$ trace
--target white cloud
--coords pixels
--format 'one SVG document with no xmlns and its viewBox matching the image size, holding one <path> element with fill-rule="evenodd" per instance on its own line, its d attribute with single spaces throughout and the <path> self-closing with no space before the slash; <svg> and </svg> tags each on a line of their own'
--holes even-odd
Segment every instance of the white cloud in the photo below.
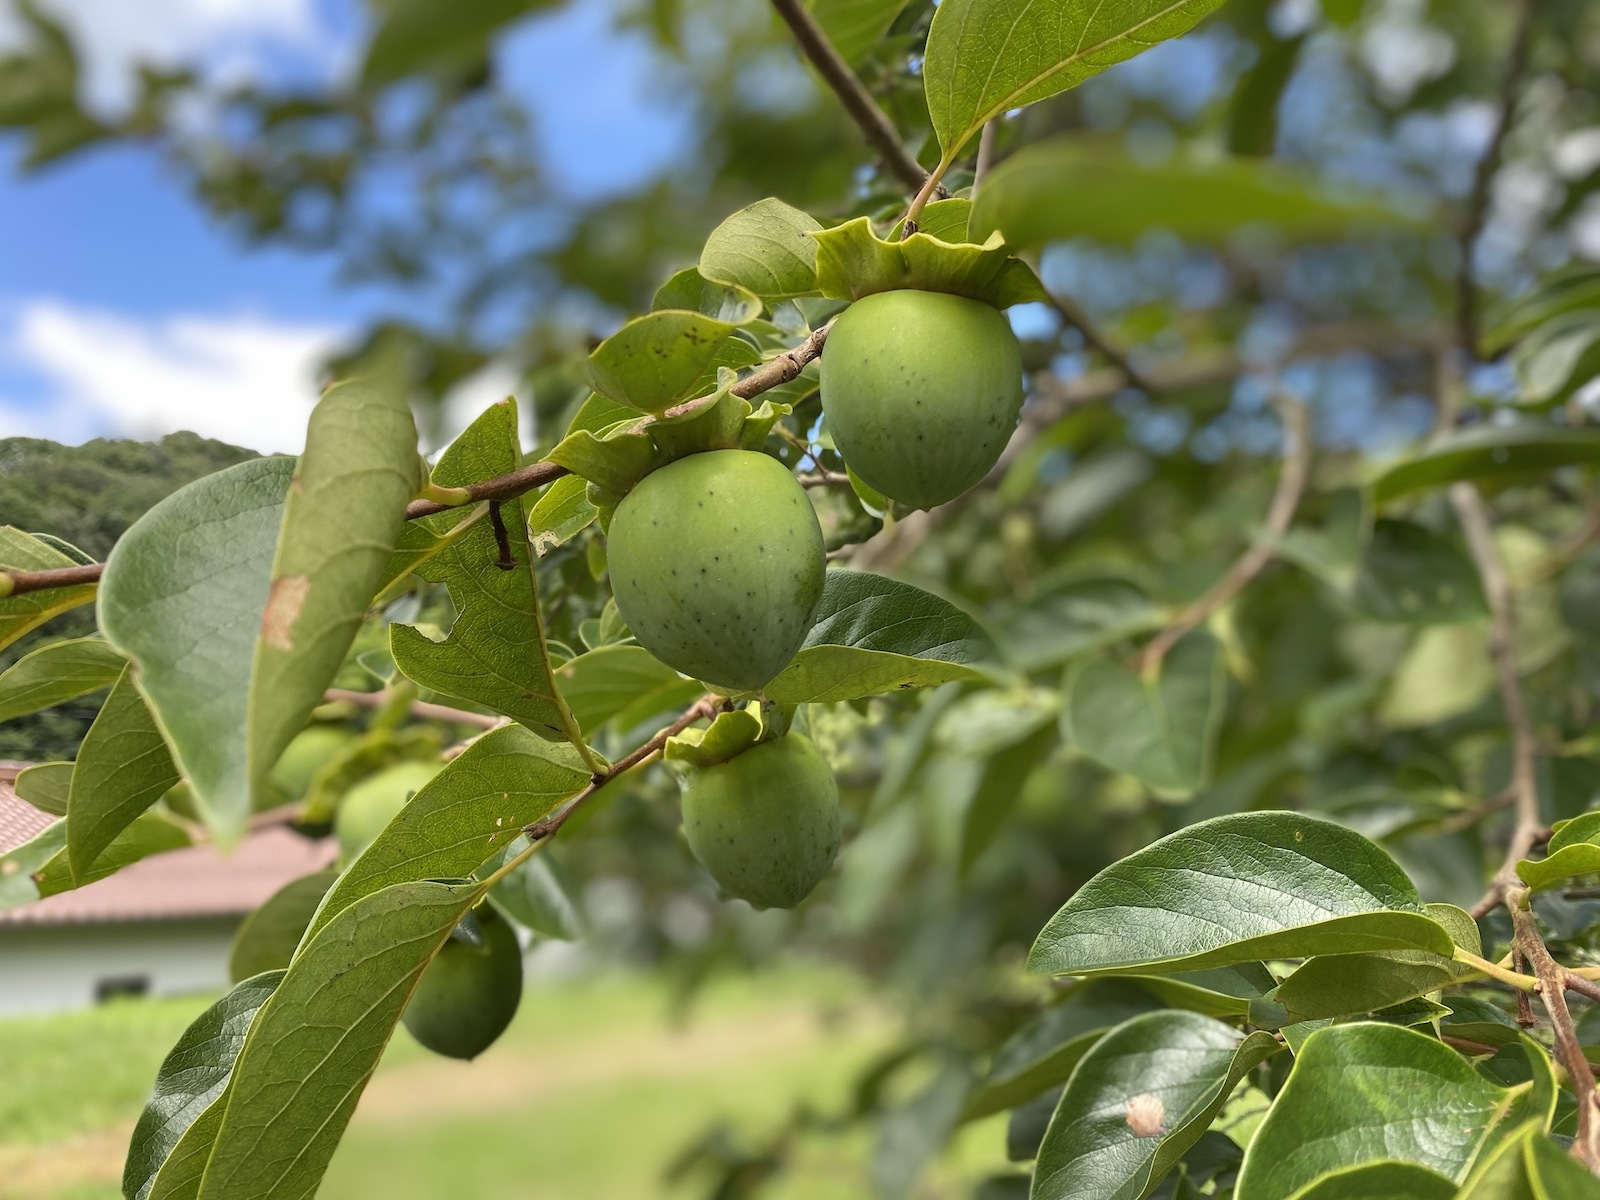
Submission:
<svg viewBox="0 0 1600 1200">
<path fill-rule="evenodd" d="M 346 51 L 318 19 L 315 0 L 42 0 L 43 7 L 72 30 L 87 66 L 86 100 L 93 106 L 116 110 L 126 107 L 134 93 L 134 67 L 139 61 L 166 66 L 200 62 L 214 83 L 261 78 L 274 51 L 289 51 L 297 61 L 326 72 L 335 69 Z M 20 36 L 19 22 L 0 5 L 0 47 Z"/>
<path fill-rule="evenodd" d="M 73 442 L 100 435 L 147 439 L 184 429 L 264 452 L 297 452 L 303 445 L 305 423 L 318 394 L 320 362 L 340 344 L 343 330 L 325 325 L 284 323 L 256 316 L 174 315 L 147 319 L 76 307 L 52 300 L 31 300 L 0 320 L 0 362 L 41 381 L 43 397 L 25 401 L 0 396 L 0 424 L 8 430 Z"/>
</svg>

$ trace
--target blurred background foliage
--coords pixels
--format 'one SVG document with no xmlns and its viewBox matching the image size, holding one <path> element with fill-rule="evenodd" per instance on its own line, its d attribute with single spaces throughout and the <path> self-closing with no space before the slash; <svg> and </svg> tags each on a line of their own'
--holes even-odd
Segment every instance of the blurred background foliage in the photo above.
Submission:
<svg viewBox="0 0 1600 1200">
<path fill-rule="evenodd" d="M 811 731 L 836 764 L 847 800 L 846 853 L 815 899 L 792 915 L 721 903 L 679 842 L 674 787 L 662 771 L 629 776 L 574 822 L 558 853 L 589 918 L 582 954 L 653 965 L 688 996 L 719 968 L 801 953 L 849 963 L 903 1008 L 903 1037 L 862 1075 L 846 1113 L 797 1112 L 758 1142 L 710 1134 L 682 1165 L 723 1197 L 757 1195 L 803 1135 L 865 1122 L 876 1129 L 878 1189 L 903 1196 L 963 1117 L 963 1096 L 991 1052 L 1050 997 L 1019 965 L 1038 928 L 1082 880 L 1160 834 L 1206 816 L 1275 805 L 1323 811 L 1385 842 L 1433 900 L 1471 903 L 1495 860 L 1509 754 L 1484 648 L 1488 622 L 1444 494 L 1423 490 L 1376 511 L 1368 480 L 1418 447 L 1450 405 L 1468 425 L 1585 426 L 1599 400 L 1585 356 L 1525 343 L 1511 301 L 1600 255 L 1600 8 L 1583 0 L 1541 2 L 1494 179 L 1479 184 L 1519 5 L 1487 0 L 1234 0 L 1190 34 L 994 126 L 997 162 L 1050 135 L 1068 135 L 1082 185 L 1038 200 L 1044 281 L 1088 320 L 1033 305 L 1013 312 L 1030 368 L 1029 441 L 995 486 L 888 530 L 842 495 L 822 501 L 837 545 L 874 535 L 851 560 L 942 592 L 983 617 L 1026 682 L 811 709 Z M 594 203 L 567 195 L 532 133 L 606 97 L 574 93 L 562 107 L 532 107 L 515 83 L 533 64 L 505 52 L 519 22 L 556 3 L 370 0 L 365 57 L 336 88 L 218 87 L 200 70 L 147 70 L 132 108 L 114 118 L 82 108 L 73 42 L 42 6 L 22 0 L 30 41 L 0 62 L 0 118 L 32 171 L 113 141 L 144 145 L 190 183 L 195 203 L 250 241 L 337 251 L 351 281 L 381 279 L 411 299 L 328 367 L 333 373 L 386 346 L 404 349 L 420 416 L 443 432 L 450 388 L 492 362 L 524 377 L 533 452 L 553 442 L 583 392 L 572 363 L 695 257 L 707 233 L 733 209 L 772 194 L 828 220 L 892 214 L 905 200 L 765 5 L 751 0 L 610 0 L 610 19 L 648 38 L 651 84 L 691 132 L 670 165 Z M 1210 771 L 1191 795 L 1171 796 L 1083 754 L 1060 735 L 1063 676 L 1087 655 L 1156 629 L 1214 581 L 1260 527 L 1280 466 L 1282 392 L 1308 406 L 1314 483 L 1275 563 L 1213 625 L 1226 667 Z M 1523 623 L 1518 649 L 1546 750 L 1541 784 L 1549 818 L 1589 809 L 1600 791 L 1592 722 L 1600 698 L 1598 514 L 1587 475 L 1569 469 L 1490 480 Z M 0 443 L 0 508 L 8 522 L 65 535 L 98 558 L 132 517 L 166 491 L 245 452 L 175 436 L 158 445 Z M 932 4 L 815 0 L 864 80 L 925 164 L 934 157 L 917 66 Z M 606 591 L 595 529 L 542 561 L 553 637 L 575 649 L 593 643 Z M 77 709 L 6 728 L 0 754 L 60 758 Z M 1592 901 L 1551 898 L 1549 920 L 1581 950 L 1593 942 Z M 1381 216 L 1339 231 L 1310 220 L 1319 204 L 1350 195 Z M 1478 294 L 1463 329 L 1457 304 L 1463 228 L 1474 232 Z M 391 615 L 410 621 L 442 598 L 422 594 Z M 383 717 L 326 711 L 354 731 Z M 1278 221 L 1254 220 L 1261 195 L 1276 197 Z M 1003 1176 L 983 1196 L 1015 1194 Z"/>
</svg>

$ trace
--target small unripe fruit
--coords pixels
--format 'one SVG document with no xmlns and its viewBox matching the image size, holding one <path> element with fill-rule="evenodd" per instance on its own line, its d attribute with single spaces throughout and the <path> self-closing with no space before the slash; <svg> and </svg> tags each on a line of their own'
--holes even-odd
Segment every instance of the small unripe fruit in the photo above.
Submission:
<svg viewBox="0 0 1600 1200">
<path fill-rule="evenodd" d="M 407 1030 L 425 1047 L 447 1057 L 470 1060 L 489 1047 L 504 1031 L 514 1017 L 522 995 L 523 971 L 521 950 L 512 927 L 488 904 L 474 911 L 482 941 L 477 946 L 452 935 L 424 971 L 402 1017 Z"/>
<path fill-rule="evenodd" d="M 335 819 L 335 831 L 344 863 L 353 860 L 376 838 L 405 805 L 409 797 L 431 780 L 443 767 L 441 762 L 410 761 L 386 768 L 351 787 L 340 802 Z"/>
<path fill-rule="evenodd" d="M 648 474 L 617 506 L 608 534 L 608 562 L 617 608 L 638 642 L 663 662 L 685 674 L 718 686 L 745 691 L 758 691 L 786 666 L 805 640 L 822 593 L 826 565 L 822 534 L 813 508 L 802 487 L 779 461 L 765 454 L 737 449 L 695 453 Z"/>
<path fill-rule="evenodd" d="M 290 799 L 298 799 L 304 795 L 317 771 L 351 742 L 354 736 L 347 730 L 337 725 L 313 725 L 294 736 L 271 771 L 271 781 Z"/>
<path fill-rule="evenodd" d="M 795 732 L 779 739 L 757 745 L 722 764 L 686 770 L 681 783 L 684 833 L 695 856 L 728 895 L 746 900 L 758 908 L 790 908 L 800 903 L 831 868 L 840 844 L 839 790 L 830 767 L 810 740 Z"/>
<path fill-rule="evenodd" d="M 859 478 L 887 497 L 914 508 L 930 508 L 950 501 L 977 483 L 995 466 L 1016 425 L 1023 399 L 1020 346 L 1005 316 L 991 305 L 961 296 L 912 290 L 897 290 L 865 296 L 837 318 L 825 344 L 820 370 L 821 401 L 835 445 Z"/>
</svg>

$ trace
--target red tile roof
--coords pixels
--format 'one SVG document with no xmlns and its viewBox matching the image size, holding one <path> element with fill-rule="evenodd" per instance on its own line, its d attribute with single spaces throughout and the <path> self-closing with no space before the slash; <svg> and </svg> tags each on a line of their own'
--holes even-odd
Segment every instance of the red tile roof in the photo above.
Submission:
<svg viewBox="0 0 1600 1200">
<path fill-rule="evenodd" d="M 0 925 L 83 924 L 241 916 L 252 911 L 287 882 L 331 865 L 336 852 L 331 840 L 311 841 L 284 827 L 276 826 L 254 831 L 226 858 L 209 844 L 191 847 L 147 858 L 93 884 L 0 913 Z M 11 786 L 17 764 L 0 763 L 0 854 L 21 845 L 54 820 L 17 798 Z"/>
</svg>

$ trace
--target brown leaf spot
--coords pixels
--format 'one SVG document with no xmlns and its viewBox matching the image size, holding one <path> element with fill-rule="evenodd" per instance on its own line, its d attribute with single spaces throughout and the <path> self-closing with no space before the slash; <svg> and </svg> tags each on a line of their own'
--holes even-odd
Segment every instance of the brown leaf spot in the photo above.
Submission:
<svg viewBox="0 0 1600 1200">
<path fill-rule="evenodd" d="M 262 637 L 268 646 L 279 651 L 290 652 L 294 649 L 292 629 L 299 616 L 311 584 L 309 575 L 299 574 L 273 580 L 262 620 Z"/>
<path fill-rule="evenodd" d="M 1159 1097 L 1147 1093 L 1130 1098 L 1126 1104 L 1126 1123 L 1134 1135 L 1141 1138 L 1158 1136 L 1162 1134 L 1165 1111 L 1163 1102 Z"/>
</svg>

